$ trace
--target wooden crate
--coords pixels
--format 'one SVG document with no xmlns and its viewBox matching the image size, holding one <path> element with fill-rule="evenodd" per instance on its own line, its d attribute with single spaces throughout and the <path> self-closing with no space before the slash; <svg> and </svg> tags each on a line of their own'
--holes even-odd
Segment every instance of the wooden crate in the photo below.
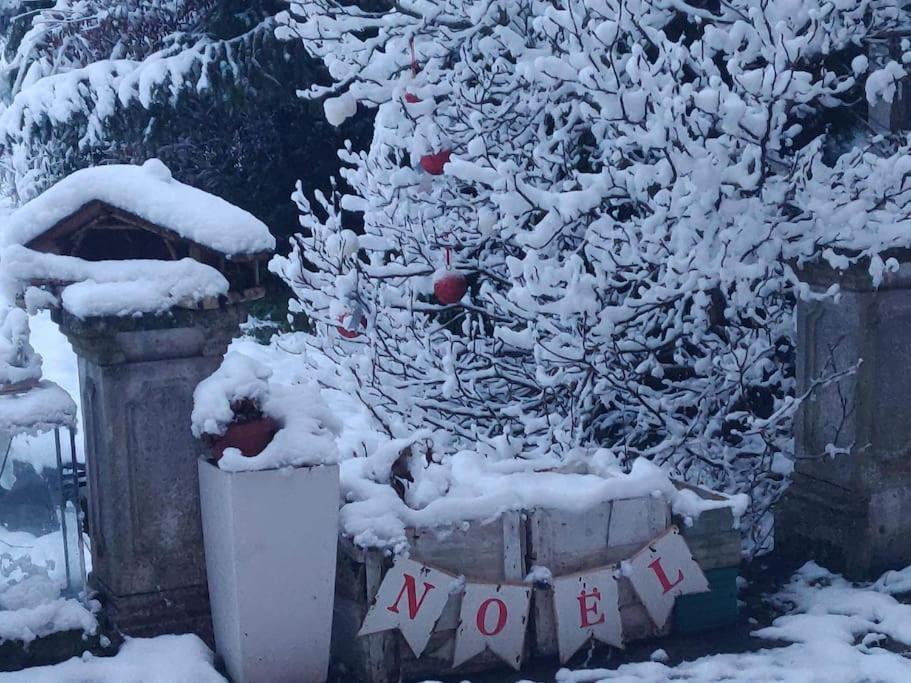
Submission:
<svg viewBox="0 0 911 683">
<path fill-rule="evenodd" d="M 536 509 L 530 513 L 528 523 L 529 567 L 535 565 L 548 568 L 554 577 L 613 563 L 628 558 L 670 525 L 670 509 L 665 499 L 648 496 L 605 502 L 580 512 L 546 509 Z M 540 585 L 535 588 L 532 608 L 535 656 L 556 656 L 558 652 L 557 630 L 552 597 L 552 588 Z M 633 640 L 657 636 L 668 632 L 669 626 L 657 629 L 634 592 L 628 578 L 619 579 L 619 601 L 625 639 Z"/>
<path fill-rule="evenodd" d="M 737 577 L 742 556 L 740 531 L 736 528 L 732 510 L 726 507 L 705 511 L 688 525 L 687 520 L 674 516 L 674 522 L 680 529 L 695 559 L 703 570 L 709 582 L 710 593 L 678 597 L 673 614 L 673 632 L 685 634 L 697 633 L 737 623 L 738 616 L 737 595 Z M 687 488 L 706 500 L 722 500 L 723 497 L 708 491 L 677 482 L 678 488 Z"/>
<path fill-rule="evenodd" d="M 451 668 L 461 600 L 461 595 L 450 596 L 424 652 L 418 659 L 396 630 L 360 637 L 356 635 L 370 605 L 375 598 L 385 572 L 393 563 L 379 550 L 362 551 L 343 538 L 337 573 L 336 604 L 333 626 L 332 657 L 338 672 L 346 679 L 375 683 L 384 683 L 407 679 L 424 678 L 444 672 L 468 673 L 505 666 L 500 659 L 486 651 L 455 670 Z M 526 575 L 525 554 L 525 523 L 520 512 L 508 512 L 490 523 L 475 522 L 456 529 L 411 529 L 407 531 L 411 558 L 456 575 L 461 574 L 476 580 L 521 582 Z"/>
<path fill-rule="evenodd" d="M 725 567 L 738 567 L 741 561 L 741 535 L 739 529 L 735 527 L 735 521 L 731 508 L 723 507 L 704 511 L 692 522 L 675 515 L 673 520 L 680 530 L 694 557 L 704 571 Z M 723 496 L 686 484 L 676 483 L 677 487 L 691 490 L 704 499 L 719 501 L 724 500 Z"/>
<path fill-rule="evenodd" d="M 740 535 L 729 507 L 706 511 L 693 521 L 674 517 L 665 498 L 648 496 L 602 503 L 580 512 L 546 509 L 507 513 L 486 524 L 475 522 L 456 529 L 410 529 L 407 533 L 412 558 L 448 572 L 475 580 L 521 582 L 533 565 L 547 567 L 554 577 L 626 560 L 673 523 L 677 523 L 695 558 L 706 572 L 714 593 L 682 598 L 679 609 L 665 627 L 657 629 L 626 578 L 619 579 L 619 600 L 625 636 L 630 641 L 668 634 L 674 627 L 689 633 L 736 618 L 736 568 L 740 561 Z M 335 668 L 344 680 L 383 683 L 500 668 L 506 665 L 488 651 L 455 670 L 451 668 L 461 596 L 451 596 L 421 657 L 417 659 L 396 630 L 357 638 L 356 634 L 392 560 L 380 551 L 358 549 L 343 538 L 339 553 L 332 652 Z M 551 587 L 535 586 L 525 657 L 556 656 L 558 649 Z M 713 494 L 695 489 L 702 496 L 711 498 Z"/>
</svg>

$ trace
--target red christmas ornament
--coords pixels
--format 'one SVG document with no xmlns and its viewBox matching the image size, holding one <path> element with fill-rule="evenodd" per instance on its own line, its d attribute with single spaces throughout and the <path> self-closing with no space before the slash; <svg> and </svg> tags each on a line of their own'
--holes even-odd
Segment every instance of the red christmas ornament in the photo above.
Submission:
<svg viewBox="0 0 911 683">
<path fill-rule="evenodd" d="M 347 322 L 351 318 L 351 314 L 349 311 L 338 316 L 337 320 L 341 323 L 337 328 L 338 333 L 343 337 L 347 339 L 353 339 L 358 337 L 362 333 L 357 329 L 349 329 Z M 360 327 L 363 328 L 367 323 L 366 318 L 362 316 L 360 322 Z"/>
<path fill-rule="evenodd" d="M 468 286 L 466 278 L 457 272 L 447 271 L 434 281 L 434 293 L 439 302 L 445 305 L 449 305 L 457 303 L 463 298 L 467 291 Z"/>
<path fill-rule="evenodd" d="M 419 73 L 419 67 L 416 56 L 413 38 L 410 42 L 411 56 L 411 68 L 413 77 Z M 415 104 L 421 101 L 417 96 L 407 91 L 404 96 L 405 103 Z"/>
<path fill-rule="evenodd" d="M 451 150 L 447 149 L 438 152 L 422 156 L 420 160 L 420 165 L 424 171 L 431 175 L 439 175 L 443 174 L 445 165 L 450 161 L 451 155 Z"/>
</svg>

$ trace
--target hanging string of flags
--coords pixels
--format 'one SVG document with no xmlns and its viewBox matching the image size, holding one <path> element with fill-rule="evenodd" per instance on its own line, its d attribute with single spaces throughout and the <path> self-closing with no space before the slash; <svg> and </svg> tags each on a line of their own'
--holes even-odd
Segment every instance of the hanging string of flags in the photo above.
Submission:
<svg viewBox="0 0 911 683">
<path fill-rule="evenodd" d="M 462 596 L 452 667 L 456 667 L 488 649 L 517 670 L 521 667 L 532 592 L 530 584 L 473 582 L 410 559 L 400 558 L 386 574 L 359 632 L 359 636 L 395 629 L 399 630 L 416 657 L 420 657 L 427 645 L 435 625 L 451 596 Z M 614 565 L 598 567 L 574 574 L 554 577 L 552 591 L 561 663 L 565 663 L 591 639 L 616 647 L 623 647 L 624 639 L 619 603 L 618 580 L 625 576 L 657 628 L 664 627 L 678 596 L 709 591 L 709 583 L 676 526 L 671 526 L 630 558 Z"/>
</svg>

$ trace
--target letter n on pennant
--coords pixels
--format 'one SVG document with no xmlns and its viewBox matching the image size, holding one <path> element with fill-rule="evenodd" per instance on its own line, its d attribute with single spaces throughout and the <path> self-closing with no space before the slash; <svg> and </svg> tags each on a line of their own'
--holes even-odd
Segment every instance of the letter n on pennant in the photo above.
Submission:
<svg viewBox="0 0 911 683">
<path fill-rule="evenodd" d="M 361 636 L 398 628 L 416 657 L 420 656 L 426 646 L 435 625 L 450 595 L 450 589 L 455 577 L 409 559 L 397 559 L 394 565 L 386 574 L 373 603 L 368 611 L 358 635 Z"/>
</svg>

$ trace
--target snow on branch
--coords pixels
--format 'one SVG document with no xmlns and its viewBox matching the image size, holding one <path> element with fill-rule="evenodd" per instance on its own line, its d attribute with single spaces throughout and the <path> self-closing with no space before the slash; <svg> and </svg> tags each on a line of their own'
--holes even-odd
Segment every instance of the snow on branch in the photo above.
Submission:
<svg viewBox="0 0 911 683">
<path fill-rule="evenodd" d="M 374 139 L 368 151 L 340 150 L 349 191 L 309 198 L 298 192 L 302 231 L 289 258 L 273 263 L 295 289 L 296 305 L 318 324 L 317 345 L 351 375 L 359 396 L 396 436 L 422 428 L 436 430 L 433 458 L 474 447 L 491 456 L 534 460 L 593 446 L 607 447 L 628 463 L 645 456 L 697 484 L 753 494 L 755 526 L 789 470 L 790 420 L 794 410 L 793 316 L 796 297 L 804 294 L 793 267 L 817 259 L 866 264 L 877 281 L 895 267 L 882 250 L 908 244 L 907 140 L 897 138 L 876 147 L 844 146 L 866 130 L 856 107 L 865 104 L 863 43 L 897 18 L 890 4 L 730 0 L 707 9 L 685 1 L 643 0 L 453 0 L 395 3 L 386 11 L 370 11 L 328 0 L 296 0 L 279 20 L 281 37 L 298 39 L 325 62 L 334 82 L 301 95 L 325 98 L 326 115 L 335 124 L 363 106 L 376 108 Z M 465 279 L 461 298 L 441 297 L 436 283 L 453 275 Z M 872 90 L 887 97 L 890 83 L 875 75 Z M 363 230 L 345 216 L 360 213 Z"/>
</svg>

